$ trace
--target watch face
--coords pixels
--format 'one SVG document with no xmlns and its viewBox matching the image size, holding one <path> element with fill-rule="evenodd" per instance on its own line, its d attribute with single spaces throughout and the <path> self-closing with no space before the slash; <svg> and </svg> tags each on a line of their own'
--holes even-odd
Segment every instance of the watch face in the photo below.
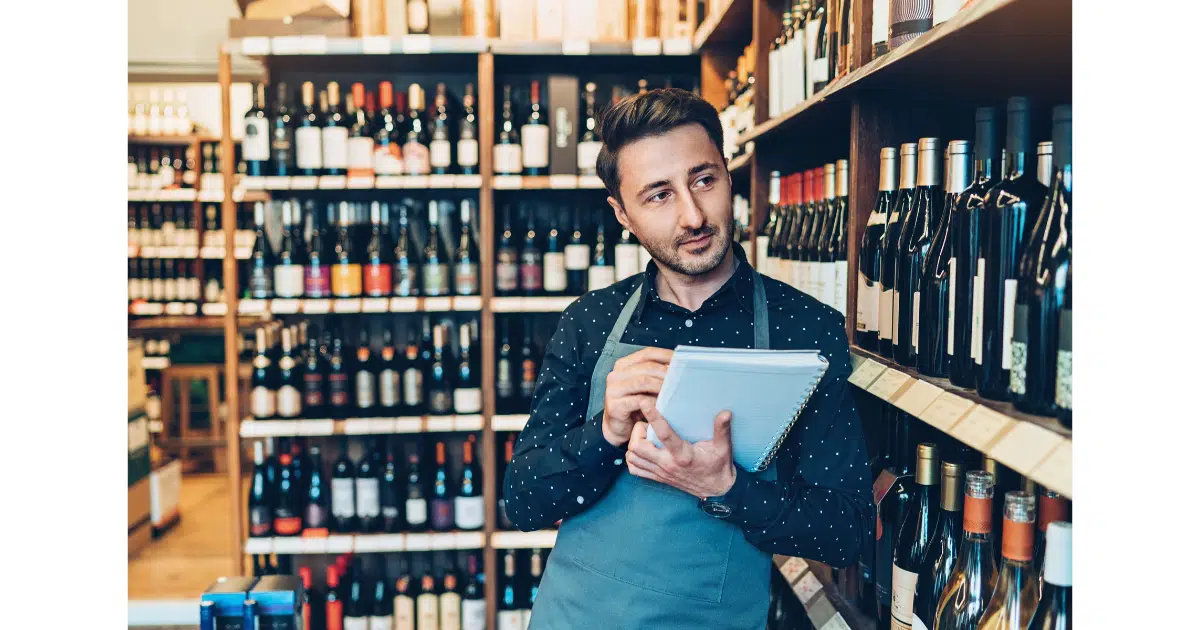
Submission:
<svg viewBox="0 0 1200 630">
<path fill-rule="evenodd" d="M 703 510 L 711 516 L 718 518 L 726 518 L 732 513 L 732 509 L 726 504 L 717 502 L 705 501 L 703 504 Z"/>
</svg>

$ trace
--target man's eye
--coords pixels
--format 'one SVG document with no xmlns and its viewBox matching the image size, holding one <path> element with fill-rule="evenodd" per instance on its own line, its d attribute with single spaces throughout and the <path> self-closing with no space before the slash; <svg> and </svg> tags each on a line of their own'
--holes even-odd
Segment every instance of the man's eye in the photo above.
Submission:
<svg viewBox="0 0 1200 630">
<path fill-rule="evenodd" d="M 654 194 L 649 197 L 648 201 L 656 203 L 660 202 L 665 201 L 670 194 L 670 191 L 661 191 Z"/>
<path fill-rule="evenodd" d="M 708 175 L 704 175 L 696 180 L 696 185 L 702 187 L 706 187 L 711 185 L 715 180 L 714 176 Z"/>
</svg>

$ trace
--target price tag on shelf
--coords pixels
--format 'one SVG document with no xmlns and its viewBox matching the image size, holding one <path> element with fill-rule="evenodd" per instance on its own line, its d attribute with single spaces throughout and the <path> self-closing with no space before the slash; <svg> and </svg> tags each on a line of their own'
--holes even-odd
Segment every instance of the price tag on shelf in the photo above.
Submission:
<svg viewBox="0 0 1200 630">
<path fill-rule="evenodd" d="M 349 418 L 342 422 L 340 433 L 347 435 L 362 435 L 374 432 L 370 430 L 372 422 L 378 420 L 373 418 Z"/>
<path fill-rule="evenodd" d="M 385 36 L 367 36 L 360 39 L 363 53 L 368 55 L 375 54 L 387 55 L 392 53 L 392 43 L 390 38 Z"/>
<path fill-rule="evenodd" d="M 495 415 L 492 419 L 492 427 L 494 431 L 522 431 L 530 416 L 523 414 L 517 414 L 515 415 Z"/>
<path fill-rule="evenodd" d="M 262 56 L 270 54 L 271 50 L 271 42 L 269 37 L 246 37 L 241 40 L 241 54 L 244 56 Z"/>
<path fill-rule="evenodd" d="M 244 547 L 245 553 L 249 555 L 266 554 L 272 553 L 273 549 L 273 539 L 269 537 L 252 537 L 247 539 Z"/>
<path fill-rule="evenodd" d="M 408 433 L 418 433 L 422 432 L 423 426 L 423 419 L 420 417 L 400 417 L 395 419 L 394 426 L 395 433 L 407 434 Z"/>
<path fill-rule="evenodd" d="M 874 380 L 887 369 L 885 366 L 869 358 L 863 361 L 853 372 L 848 379 L 849 383 L 861 389 L 865 389 L 869 387 Z"/>
<path fill-rule="evenodd" d="M 318 178 L 318 189 L 325 190 L 344 190 L 347 186 L 347 179 L 345 176 L 325 175 Z"/>
<path fill-rule="evenodd" d="M 891 368 L 885 368 L 885 371 L 868 387 L 867 391 L 873 395 L 887 401 L 906 383 L 910 380 L 910 377 L 899 371 Z"/>
<path fill-rule="evenodd" d="M 944 390 L 924 380 L 914 379 L 909 387 L 900 394 L 895 403 L 897 407 L 910 414 L 918 417 Z"/>
<path fill-rule="evenodd" d="M 663 54 L 668 55 L 690 55 L 692 52 L 692 42 L 687 38 L 675 38 L 663 40 Z"/>
<path fill-rule="evenodd" d="M 274 537 L 272 547 L 274 552 L 282 554 L 315 553 L 321 553 L 323 550 L 323 544 L 320 551 L 306 551 L 310 543 L 306 544 L 306 540 L 315 540 L 323 543 L 325 539 L 306 539 L 299 537 Z"/>
<path fill-rule="evenodd" d="M 374 179 L 374 187 L 377 189 L 398 189 L 402 187 L 403 183 L 401 176 L 393 175 L 377 175 Z"/>
<path fill-rule="evenodd" d="M 793 589 L 794 592 L 800 600 L 802 604 L 808 604 L 811 599 L 821 591 L 823 587 L 821 583 L 814 573 L 810 571 L 802 576 L 798 582 L 794 584 Z"/>
<path fill-rule="evenodd" d="M 335 554 L 349 553 L 353 551 L 354 547 L 354 536 L 346 535 L 331 535 L 327 538 L 326 553 Z"/>
<path fill-rule="evenodd" d="M 946 433 L 951 433 L 952 427 L 968 413 L 975 404 L 969 400 L 948 392 L 943 392 L 922 412 L 918 416 L 921 420 Z"/>
<path fill-rule="evenodd" d="M 499 297 L 495 297 L 491 299 L 492 312 L 517 312 L 520 310 L 521 302 L 521 298 Z"/>
<path fill-rule="evenodd" d="M 302 550 L 297 553 L 316 554 L 326 553 L 328 548 L 327 544 L 329 539 L 326 537 L 300 537 L 300 549 Z"/>
<path fill-rule="evenodd" d="M 305 314 L 327 314 L 331 311 L 332 303 L 330 299 L 307 299 L 302 302 L 302 312 Z"/>
<path fill-rule="evenodd" d="M 590 54 L 590 41 L 582 39 L 564 39 L 562 46 L 562 55 L 578 55 L 585 56 Z"/>
<path fill-rule="evenodd" d="M 779 568 L 780 572 L 789 584 L 794 584 L 809 568 L 807 563 L 804 559 L 797 557 L 788 557 Z"/>
<path fill-rule="evenodd" d="M 483 419 L 482 415 L 458 415 L 454 417 L 454 430 L 459 431 L 479 431 L 483 429 Z"/>
<path fill-rule="evenodd" d="M 265 178 L 264 187 L 267 190 L 286 190 L 291 188 L 291 178 L 284 176 L 269 176 Z"/>
<path fill-rule="evenodd" d="M 419 304 L 419 299 L 414 297 L 395 297 L 390 298 L 389 311 L 395 313 L 404 313 L 417 312 Z"/>
<path fill-rule="evenodd" d="M 319 179 L 315 176 L 291 176 L 289 184 L 291 190 L 313 190 L 317 189 Z"/>
<path fill-rule="evenodd" d="M 397 552 L 404 551 L 406 547 L 406 538 L 404 534 L 374 534 L 370 535 L 359 535 L 354 537 L 354 547 L 353 551 L 356 553 L 379 552 Z"/>
<path fill-rule="evenodd" d="M 145 246 L 141 248 L 141 256 L 144 258 L 160 258 L 161 256 L 159 252 L 162 248 L 158 246 Z"/>
<path fill-rule="evenodd" d="M 198 311 L 198 307 L 196 303 L 192 302 L 184 303 L 184 314 L 189 316 L 196 315 Z"/>
<path fill-rule="evenodd" d="M 469 189 L 474 188 L 476 189 L 482 187 L 482 176 L 477 174 L 473 175 L 455 175 L 455 188 Z"/>
<path fill-rule="evenodd" d="M 430 548 L 434 550 L 441 550 L 456 549 L 454 533 L 435 533 L 430 535 Z"/>
<path fill-rule="evenodd" d="M 484 545 L 484 536 L 482 532 L 458 532 L 453 534 L 454 540 L 453 545 L 455 549 L 481 549 Z M 556 535 L 556 531 L 551 533 Z"/>
<path fill-rule="evenodd" d="M 988 455 L 1025 476 L 1029 476 L 1064 440 L 1061 436 L 1031 422 L 1015 422 L 1011 430 L 1004 434 L 989 451 Z"/>
<path fill-rule="evenodd" d="M 326 36 L 322 35 L 307 35 L 299 37 L 299 49 L 302 54 L 319 55 L 325 55 L 328 51 L 328 41 Z"/>
<path fill-rule="evenodd" d="M 1011 419 L 983 405 L 978 405 L 952 428 L 951 435 L 976 450 L 986 453 L 990 452 L 990 444 L 1004 432 L 1010 429 L 1013 423 Z"/>
<path fill-rule="evenodd" d="M 388 312 L 389 304 L 389 298 L 383 297 L 377 298 L 363 298 L 361 302 L 362 313 L 384 313 Z"/>
<path fill-rule="evenodd" d="M 455 175 L 430 175 L 428 178 L 428 187 L 432 189 L 449 189 L 455 187 Z"/>
<path fill-rule="evenodd" d="M 431 549 L 431 535 L 426 533 L 411 533 L 406 535 L 405 546 L 407 551 L 427 551 Z"/>
<path fill-rule="evenodd" d="M 352 176 L 347 178 L 346 183 L 346 188 L 355 190 L 370 189 L 375 188 L 375 182 L 374 177 L 368 176 Z"/>
<path fill-rule="evenodd" d="M 295 314 L 300 312 L 301 305 L 301 301 L 297 299 L 281 298 L 276 298 L 271 301 L 271 312 L 274 314 Z"/>
<path fill-rule="evenodd" d="M 278 55 L 294 55 L 299 54 L 301 49 L 299 37 L 295 36 L 275 36 L 270 38 L 270 49 L 273 54 Z"/>
<path fill-rule="evenodd" d="M 549 180 L 550 188 L 555 189 L 574 189 L 578 188 L 578 180 L 576 176 L 572 175 L 550 175 Z"/>
<path fill-rule="evenodd" d="M 658 38 L 637 38 L 632 41 L 632 51 L 635 56 L 656 56 L 662 54 L 662 40 Z"/>
<path fill-rule="evenodd" d="M 432 50 L 432 38 L 428 35 L 409 35 L 402 38 L 401 43 L 401 49 L 404 54 L 429 54 Z"/>
<path fill-rule="evenodd" d="M 267 190 L 267 178 L 255 176 L 247 176 L 242 179 L 241 186 L 246 190 Z M 207 193 L 210 192 L 206 190 L 201 192 Z"/>
<path fill-rule="evenodd" d="M 185 310 L 184 303 L 180 302 L 171 302 L 166 304 L 165 311 L 166 315 L 183 315 Z"/>
<path fill-rule="evenodd" d="M 345 313 L 358 313 L 362 312 L 362 306 L 361 299 L 357 298 L 340 298 L 333 301 L 333 311 L 340 314 Z"/>
<path fill-rule="evenodd" d="M 1042 485 L 1068 497 L 1072 496 L 1072 440 L 1063 440 L 1037 468 L 1033 471 L 1032 478 Z"/>
<path fill-rule="evenodd" d="M 246 299 L 238 302 L 238 313 L 244 315 L 258 315 L 266 313 L 267 309 L 267 304 L 266 300 L 258 299 Z"/>
<path fill-rule="evenodd" d="M 426 297 L 424 300 L 424 310 L 427 312 L 447 312 L 452 311 L 453 299 L 450 297 Z"/>
<path fill-rule="evenodd" d="M 198 248 L 195 246 L 186 246 L 181 249 L 181 258 L 196 258 L 198 255 Z"/>
<path fill-rule="evenodd" d="M 603 189 L 604 187 L 602 180 L 597 175 L 580 175 L 577 179 L 577 186 L 581 189 Z"/>
<path fill-rule="evenodd" d="M 214 303 L 204 303 L 201 308 L 201 312 L 206 316 L 223 316 L 226 314 L 227 310 L 226 304 L 219 302 Z"/>
<path fill-rule="evenodd" d="M 495 189 L 502 190 L 516 190 L 521 188 L 523 184 L 523 179 L 521 176 L 507 175 L 494 176 L 493 183 Z"/>
<path fill-rule="evenodd" d="M 425 432 L 452 432 L 454 429 L 454 420 L 453 416 L 427 416 L 425 419 Z"/>
<path fill-rule="evenodd" d="M 298 436 L 327 436 L 334 435 L 335 431 L 335 422 L 331 419 L 310 419 L 308 420 L 292 420 L 287 422 L 294 425 L 294 434 Z"/>
<path fill-rule="evenodd" d="M 425 189 L 429 188 L 429 176 L 425 175 L 409 175 L 405 176 L 402 176 L 402 187 L 406 189 Z"/>
<path fill-rule="evenodd" d="M 480 311 L 482 308 L 482 300 L 481 296 L 458 296 L 453 299 L 453 310 L 458 312 L 471 311 Z"/>
</svg>

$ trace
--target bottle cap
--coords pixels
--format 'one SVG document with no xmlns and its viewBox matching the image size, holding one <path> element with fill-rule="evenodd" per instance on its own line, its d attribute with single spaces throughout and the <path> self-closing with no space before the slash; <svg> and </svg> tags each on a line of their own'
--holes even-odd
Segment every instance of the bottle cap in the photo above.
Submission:
<svg viewBox="0 0 1200 630">
<path fill-rule="evenodd" d="M 1044 580 L 1048 583 L 1058 586 L 1068 587 L 1072 586 L 1072 524 L 1064 521 L 1055 521 L 1049 525 L 1046 534 L 1046 549 L 1044 569 Z"/>
</svg>

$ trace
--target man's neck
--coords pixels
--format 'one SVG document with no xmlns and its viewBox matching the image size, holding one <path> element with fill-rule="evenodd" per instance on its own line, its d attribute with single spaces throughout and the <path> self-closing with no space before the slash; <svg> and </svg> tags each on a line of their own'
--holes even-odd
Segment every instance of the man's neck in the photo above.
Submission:
<svg viewBox="0 0 1200 630">
<path fill-rule="evenodd" d="M 720 263 L 706 274 L 695 276 L 680 274 L 659 264 L 656 282 L 656 289 L 663 300 L 680 306 L 690 311 L 698 310 L 703 303 L 714 294 L 731 278 L 740 262 L 734 254 L 732 244 Z"/>
</svg>

